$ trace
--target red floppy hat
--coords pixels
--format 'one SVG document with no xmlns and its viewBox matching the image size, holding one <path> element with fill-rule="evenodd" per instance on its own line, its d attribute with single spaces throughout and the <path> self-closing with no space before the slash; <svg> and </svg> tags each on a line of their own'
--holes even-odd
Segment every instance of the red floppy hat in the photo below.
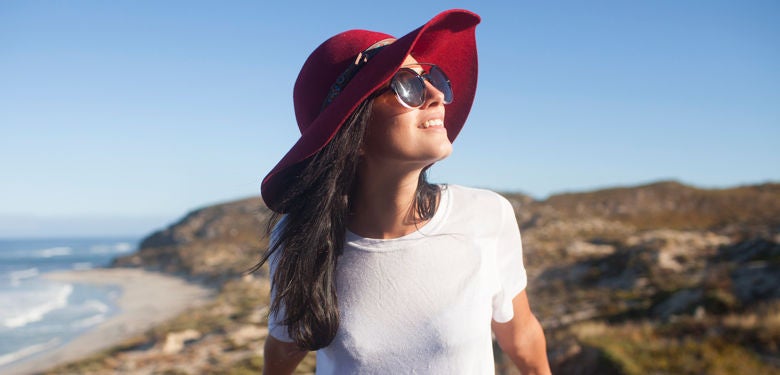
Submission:
<svg viewBox="0 0 780 375">
<path fill-rule="evenodd" d="M 285 208 L 280 205 L 288 183 L 294 179 L 312 156 L 328 144 L 354 110 L 374 92 L 388 83 L 409 54 L 413 55 L 419 62 L 432 63 L 440 66 L 450 79 L 454 95 L 454 101 L 448 105 L 445 114 L 445 125 L 450 142 L 455 139 L 463 126 L 473 103 L 477 82 L 477 59 L 475 29 L 480 20 L 479 16 L 469 11 L 456 9 L 442 12 L 417 29 L 396 40 L 388 34 L 364 30 L 350 30 L 331 37 L 314 50 L 304 64 L 294 86 L 294 106 L 301 137 L 264 179 L 261 187 L 262 197 L 268 207 L 275 211 L 283 213 Z M 353 68 L 357 58 L 371 46 L 392 42 L 372 52 L 370 59 L 352 76 L 344 73 Z M 342 85 L 345 75 L 348 81 Z"/>
</svg>

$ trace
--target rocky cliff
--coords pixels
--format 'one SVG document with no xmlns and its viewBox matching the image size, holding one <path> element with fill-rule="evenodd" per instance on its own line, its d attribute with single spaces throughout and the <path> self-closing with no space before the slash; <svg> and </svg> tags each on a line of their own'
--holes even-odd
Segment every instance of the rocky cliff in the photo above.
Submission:
<svg viewBox="0 0 780 375">
<path fill-rule="evenodd" d="M 195 210 L 189 213 L 176 223 L 143 239 L 137 252 L 115 260 L 114 265 L 122 267 L 130 266 L 143 267 L 168 273 L 178 274 L 210 283 L 219 283 L 239 276 L 251 268 L 259 259 L 267 245 L 266 224 L 270 212 L 263 204 L 259 197 L 255 197 L 211 206 Z"/>
<path fill-rule="evenodd" d="M 531 303 L 547 333 L 550 357 L 556 373 L 597 374 L 692 373 L 778 373 L 780 364 L 780 184 L 766 184 L 725 189 L 701 189 L 674 182 L 661 182 L 648 185 L 555 195 L 539 202 L 521 194 L 505 194 L 514 206 L 523 237 Z M 121 356 L 169 339 L 168 335 L 196 330 L 195 337 L 177 349 L 182 358 L 214 357 L 192 371 L 256 371 L 262 367 L 262 358 L 257 357 L 264 337 L 262 307 L 267 301 L 267 281 L 262 270 L 251 277 L 240 277 L 255 263 L 266 246 L 265 229 L 269 213 L 258 197 L 198 209 L 164 230 L 152 234 L 143 241 L 137 253 L 117 260 L 115 266 L 139 266 L 182 275 L 223 286 L 223 294 L 216 304 L 159 330 L 112 356 Z M 164 368 L 181 370 L 183 365 L 168 354 Z M 502 357 L 496 360 L 500 373 L 513 373 Z M 305 372 L 313 367 L 310 359 L 300 369 Z M 238 332 L 251 332 L 250 338 L 243 338 Z"/>
</svg>

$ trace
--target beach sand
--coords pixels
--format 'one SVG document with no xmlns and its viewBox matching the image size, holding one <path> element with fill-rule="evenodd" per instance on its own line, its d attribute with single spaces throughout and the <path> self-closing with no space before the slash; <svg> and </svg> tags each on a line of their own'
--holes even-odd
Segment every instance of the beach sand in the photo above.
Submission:
<svg viewBox="0 0 780 375">
<path fill-rule="evenodd" d="M 212 299 L 215 294 L 213 290 L 191 283 L 177 277 L 137 269 L 115 268 L 78 271 L 58 272 L 45 275 L 49 279 L 76 283 L 117 285 L 122 288 L 122 293 L 118 300 L 119 312 L 102 323 L 80 336 L 55 349 L 39 354 L 3 369 L 3 374 L 29 374 L 45 370 L 57 365 L 77 360 L 115 345 L 124 340 L 143 333 L 156 325 L 174 317 L 188 308 L 202 305 Z"/>
</svg>

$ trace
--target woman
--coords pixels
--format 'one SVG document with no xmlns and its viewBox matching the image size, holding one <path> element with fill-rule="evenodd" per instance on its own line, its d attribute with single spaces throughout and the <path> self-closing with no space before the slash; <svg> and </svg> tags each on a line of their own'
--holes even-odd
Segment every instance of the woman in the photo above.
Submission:
<svg viewBox="0 0 780 375">
<path fill-rule="evenodd" d="M 477 62 L 474 32 L 480 17 L 468 11 L 454 10 L 441 13 L 421 27 L 396 40 L 389 35 L 363 30 L 346 31 L 327 40 L 310 55 L 299 75 L 294 88 L 295 111 L 302 137 L 262 182 L 263 199 L 280 219 L 272 232 L 271 245 L 260 264 L 270 261 L 272 278 L 272 307 L 269 319 L 270 334 L 265 345 L 265 374 L 291 373 L 308 351 L 317 350 L 318 374 L 391 373 L 493 374 L 491 327 L 501 347 L 525 373 L 548 373 L 544 334 L 528 306 L 520 236 L 511 204 L 497 194 L 484 190 L 429 184 L 425 172 L 432 164 L 448 156 L 470 110 L 476 88 Z"/>
</svg>

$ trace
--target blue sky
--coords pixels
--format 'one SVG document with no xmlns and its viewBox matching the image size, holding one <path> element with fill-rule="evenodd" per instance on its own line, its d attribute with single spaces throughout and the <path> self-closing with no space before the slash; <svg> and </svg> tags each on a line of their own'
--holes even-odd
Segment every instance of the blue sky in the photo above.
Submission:
<svg viewBox="0 0 780 375">
<path fill-rule="evenodd" d="M 445 8 L 464 7 L 480 14 L 483 20 L 477 31 L 481 71 L 477 97 L 469 120 L 454 146 L 454 154 L 432 169 L 432 180 L 529 194 L 540 199 L 555 193 L 672 179 L 702 187 L 721 187 L 780 180 L 780 3 L 775 1 L 668 1 L 464 2 L 395 2 L 377 6 L 361 1 L 296 2 L 224 1 L 2 1 L 0 9 L 0 236 L 143 234 L 176 220 L 190 210 L 215 203 L 259 194 L 259 181 L 297 139 L 292 103 L 292 85 L 306 56 L 327 37 L 350 28 L 365 28 L 403 36 Z"/>
</svg>

